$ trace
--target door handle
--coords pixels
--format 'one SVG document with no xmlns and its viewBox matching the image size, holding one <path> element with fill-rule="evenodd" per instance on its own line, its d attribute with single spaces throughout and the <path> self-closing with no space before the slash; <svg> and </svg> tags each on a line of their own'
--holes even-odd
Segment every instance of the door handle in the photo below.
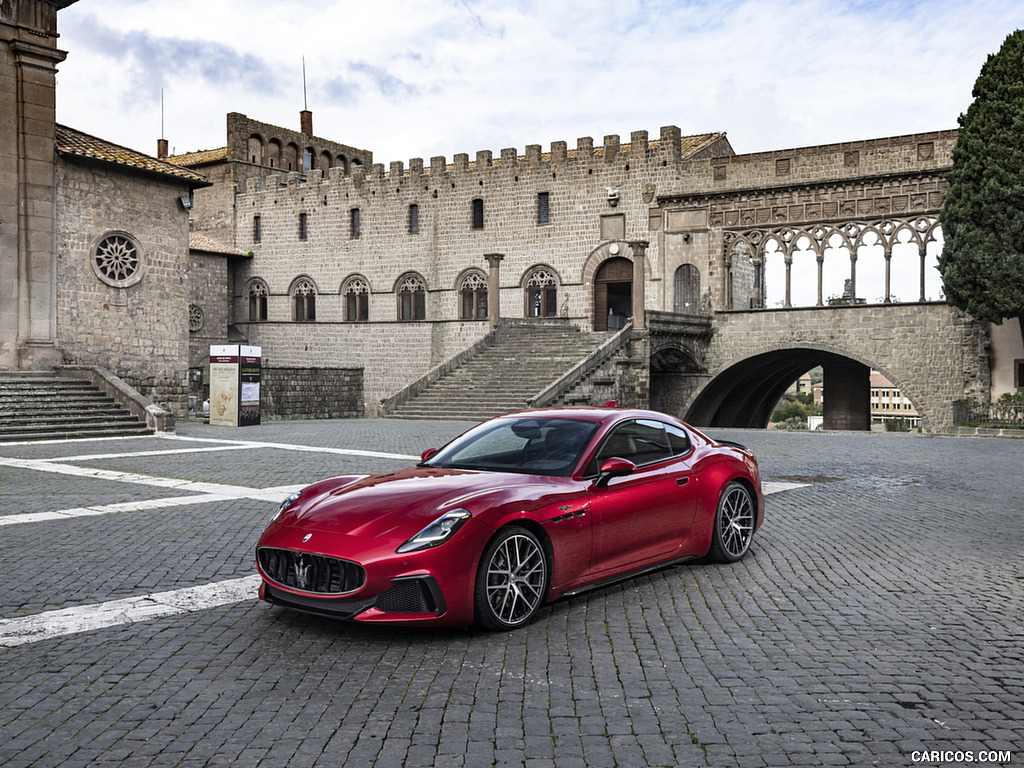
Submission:
<svg viewBox="0 0 1024 768">
<path fill-rule="evenodd" d="M 678 477 L 675 481 L 678 486 L 685 486 L 689 481 L 689 477 Z"/>
</svg>

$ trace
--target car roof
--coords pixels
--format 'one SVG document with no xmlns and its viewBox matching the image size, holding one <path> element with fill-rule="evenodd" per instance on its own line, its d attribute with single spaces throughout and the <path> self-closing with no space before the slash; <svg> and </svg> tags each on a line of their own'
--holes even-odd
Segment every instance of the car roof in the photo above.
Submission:
<svg viewBox="0 0 1024 768">
<path fill-rule="evenodd" d="M 660 412 L 638 409 L 612 407 L 580 406 L 554 406 L 556 407 L 528 409 L 507 413 L 495 418 L 504 418 L 513 417 L 517 418 L 528 417 L 560 418 L 577 419 L 607 423 L 633 418 L 639 419 L 644 418 L 668 421 L 678 423 L 679 419 Z"/>
</svg>

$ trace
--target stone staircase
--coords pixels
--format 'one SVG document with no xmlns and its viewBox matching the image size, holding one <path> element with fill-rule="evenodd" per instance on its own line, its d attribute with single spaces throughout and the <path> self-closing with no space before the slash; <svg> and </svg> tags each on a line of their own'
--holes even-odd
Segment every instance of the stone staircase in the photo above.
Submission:
<svg viewBox="0 0 1024 768">
<path fill-rule="evenodd" d="M 52 374 L 28 372 L 0 372 L 0 442 L 25 440 L 102 437 L 152 434 L 153 430 L 93 384 L 86 381 L 58 377 Z"/>
<path fill-rule="evenodd" d="M 585 333 L 567 324 L 546 324 L 535 323 L 504 327 L 494 343 L 483 348 L 404 403 L 393 406 L 386 415 L 393 418 L 483 420 L 510 411 L 528 407 L 531 400 L 614 336 L 614 332 Z"/>
</svg>

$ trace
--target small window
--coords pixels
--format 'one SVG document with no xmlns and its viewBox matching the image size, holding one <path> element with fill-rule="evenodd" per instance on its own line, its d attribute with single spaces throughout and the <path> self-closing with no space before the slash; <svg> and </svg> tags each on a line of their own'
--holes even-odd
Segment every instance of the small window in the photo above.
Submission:
<svg viewBox="0 0 1024 768">
<path fill-rule="evenodd" d="M 253 218 L 253 242 L 261 242 L 262 236 L 262 231 L 261 216 L 256 214 Z"/>
<path fill-rule="evenodd" d="M 1018 359 L 1014 361 L 1015 380 L 1014 385 L 1017 389 L 1024 388 L 1024 360 Z"/>
<path fill-rule="evenodd" d="M 418 204 L 410 204 L 408 210 L 408 232 L 411 234 L 419 234 L 419 209 Z"/>
<path fill-rule="evenodd" d="M 539 192 L 537 196 L 537 221 L 538 225 L 541 225 L 549 223 L 549 192 Z"/>
<path fill-rule="evenodd" d="M 484 201 L 480 198 L 475 198 L 472 202 L 472 229 L 484 229 Z"/>
<path fill-rule="evenodd" d="M 314 151 L 310 148 L 306 148 L 303 153 L 303 171 L 307 172 L 313 169 L 314 161 Z"/>
<path fill-rule="evenodd" d="M 299 240 L 306 240 L 308 236 L 308 217 L 307 213 L 299 213 Z"/>
<path fill-rule="evenodd" d="M 250 286 L 248 293 L 249 299 L 249 320 L 253 322 L 267 321 L 268 317 L 267 304 L 268 306 L 268 291 L 265 285 L 257 282 Z"/>
<path fill-rule="evenodd" d="M 356 239 L 360 238 L 361 233 L 360 212 L 360 208 L 352 208 L 350 211 L 350 239 Z"/>
</svg>

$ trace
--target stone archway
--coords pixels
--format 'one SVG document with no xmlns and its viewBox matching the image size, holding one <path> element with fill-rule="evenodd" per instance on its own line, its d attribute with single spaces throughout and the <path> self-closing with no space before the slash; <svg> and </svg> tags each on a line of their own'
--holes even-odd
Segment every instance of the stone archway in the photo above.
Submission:
<svg viewBox="0 0 1024 768">
<path fill-rule="evenodd" d="M 697 426 L 763 428 L 767 426 L 773 409 L 788 387 L 803 373 L 818 366 L 823 368 L 825 381 L 824 428 L 842 430 L 870 430 L 870 367 L 862 362 L 834 352 L 806 347 L 796 347 L 757 354 L 733 364 L 713 378 L 701 392 L 687 411 L 686 420 Z"/>
<path fill-rule="evenodd" d="M 594 309 L 593 322 L 595 331 L 619 330 L 624 327 L 633 313 L 632 302 L 633 262 L 623 257 L 613 257 L 602 262 L 595 273 L 594 282 Z"/>
</svg>

